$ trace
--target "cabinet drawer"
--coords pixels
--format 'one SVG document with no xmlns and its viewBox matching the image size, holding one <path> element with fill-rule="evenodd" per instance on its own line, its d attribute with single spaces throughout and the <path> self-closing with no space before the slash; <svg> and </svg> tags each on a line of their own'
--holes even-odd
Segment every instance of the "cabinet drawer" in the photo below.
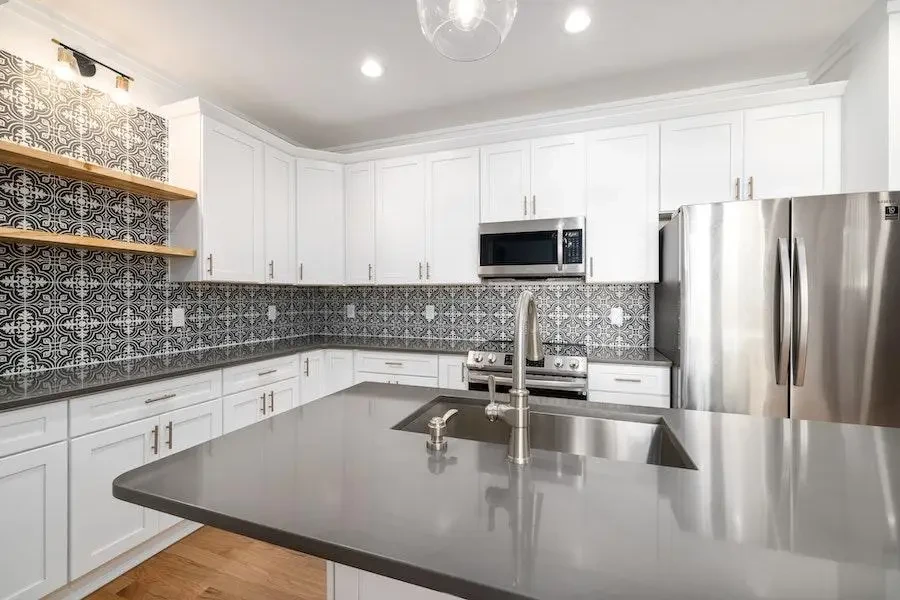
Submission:
<svg viewBox="0 0 900 600">
<path fill-rule="evenodd" d="M 0 456 L 4 456 L 56 442 L 66 439 L 67 433 L 67 403 L 62 401 L 3 412 L 0 412 Z"/>
<path fill-rule="evenodd" d="M 227 395 L 265 385 L 286 379 L 299 376 L 299 359 L 297 354 L 223 369 L 223 393 Z"/>
<path fill-rule="evenodd" d="M 374 382 L 427 387 L 438 387 L 438 377 L 428 377 L 409 375 L 396 375 L 380 373 L 358 372 L 356 375 L 356 383 L 367 382 Z"/>
<path fill-rule="evenodd" d="M 221 371 L 216 370 L 193 375 L 162 380 L 150 383 L 77 398 L 70 400 L 70 436 L 77 436 L 156 415 L 220 397 L 222 385 Z"/>
<path fill-rule="evenodd" d="M 356 371 L 363 372 L 396 375 L 405 375 L 438 378 L 438 362 L 437 355 L 400 353 L 360 352 L 355 357 Z"/>
<path fill-rule="evenodd" d="M 669 368 L 665 367 L 630 365 L 606 364 L 589 364 L 588 368 L 589 380 L 589 390 L 594 391 L 625 392 L 624 393 L 658 395 L 669 396 Z"/>
<path fill-rule="evenodd" d="M 659 408 L 670 408 L 670 397 L 666 395 L 636 394 L 621 392 L 614 392 L 591 390 L 588 394 L 588 400 L 592 402 L 618 404 Z"/>
</svg>

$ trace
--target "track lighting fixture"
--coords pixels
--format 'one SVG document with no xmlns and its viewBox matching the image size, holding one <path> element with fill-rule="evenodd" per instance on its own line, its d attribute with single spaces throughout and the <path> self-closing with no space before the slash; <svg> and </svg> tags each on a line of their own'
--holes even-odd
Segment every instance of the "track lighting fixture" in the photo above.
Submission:
<svg viewBox="0 0 900 600">
<path fill-rule="evenodd" d="M 58 46 L 57 53 L 57 63 L 54 69 L 55 74 L 61 79 L 69 81 L 74 79 L 76 74 L 88 78 L 95 76 L 98 64 L 116 75 L 115 87 L 111 94 L 113 100 L 120 104 L 130 104 L 130 89 L 133 78 L 55 39 L 50 40 Z"/>
<path fill-rule="evenodd" d="M 54 68 L 55 74 L 61 79 L 68 81 L 75 79 L 77 65 L 76 60 L 72 51 L 61 46 L 57 50 L 57 62 Z"/>
<path fill-rule="evenodd" d="M 126 105 L 130 103 L 130 79 L 122 75 L 116 75 L 115 89 L 111 96 L 115 102 L 121 105 Z"/>
</svg>

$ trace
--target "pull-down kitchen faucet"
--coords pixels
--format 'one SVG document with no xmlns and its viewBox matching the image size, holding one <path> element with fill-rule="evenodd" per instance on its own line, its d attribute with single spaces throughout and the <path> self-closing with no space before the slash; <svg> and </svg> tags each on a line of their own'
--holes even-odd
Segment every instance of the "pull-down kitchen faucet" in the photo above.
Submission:
<svg viewBox="0 0 900 600">
<path fill-rule="evenodd" d="M 536 306 L 532 292 L 526 290 L 520 294 L 517 304 L 514 340 L 512 374 L 512 384 L 509 393 L 510 403 L 496 403 L 495 398 L 495 382 L 493 376 L 489 377 L 490 404 L 484 409 L 487 417 L 492 423 L 500 417 L 511 426 L 508 448 L 508 461 L 517 464 L 527 464 L 530 460 L 530 411 L 528 399 L 529 393 L 525 385 L 526 360 L 537 361 L 543 359 L 543 348 L 540 338 Z"/>
</svg>

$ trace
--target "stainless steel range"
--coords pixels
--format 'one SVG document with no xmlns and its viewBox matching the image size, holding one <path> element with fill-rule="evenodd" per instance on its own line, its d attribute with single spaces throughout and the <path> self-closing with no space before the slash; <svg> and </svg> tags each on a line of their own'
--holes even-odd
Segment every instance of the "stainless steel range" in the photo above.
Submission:
<svg viewBox="0 0 900 600">
<path fill-rule="evenodd" d="M 587 399 L 587 355 L 586 346 L 577 344 L 567 344 L 543 343 L 544 358 L 540 361 L 526 361 L 526 387 L 532 395 L 540 396 Z M 512 380 L 513 346 L 512 341 L 489 341 L 468 352 L 469 390 L 487 391 L 488 375 L 494 375 L 499 393 L 508 393 Z"/>
</svg>

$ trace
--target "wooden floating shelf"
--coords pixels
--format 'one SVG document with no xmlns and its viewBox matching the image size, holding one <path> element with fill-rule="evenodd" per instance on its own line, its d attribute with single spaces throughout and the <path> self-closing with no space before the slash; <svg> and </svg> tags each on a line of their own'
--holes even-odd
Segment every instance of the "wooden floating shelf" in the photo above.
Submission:
<svg viewBox="0 0 900 600">
<path fill-rule="evenodd" d="M 176 257 L 196 257 L 196 251 L 192 249 L 166 246 L 144 244 L 65 234 L 57 234 L 45 231 L 29 230 L 5 227 L 0 227 L 0 241 L 29 244 L 62 246 L 63 247 L 137 254 Z"/>
<path fill-rule="evenodd" d="M 112 188 L 167 201 L 192 200 L 197 198 L 196 192 L 181 188 L 165 183 L 133 175 L 98 165 L 28 147 L 7 141 L 0 140 L 0 162 Z"/>
</svg>

